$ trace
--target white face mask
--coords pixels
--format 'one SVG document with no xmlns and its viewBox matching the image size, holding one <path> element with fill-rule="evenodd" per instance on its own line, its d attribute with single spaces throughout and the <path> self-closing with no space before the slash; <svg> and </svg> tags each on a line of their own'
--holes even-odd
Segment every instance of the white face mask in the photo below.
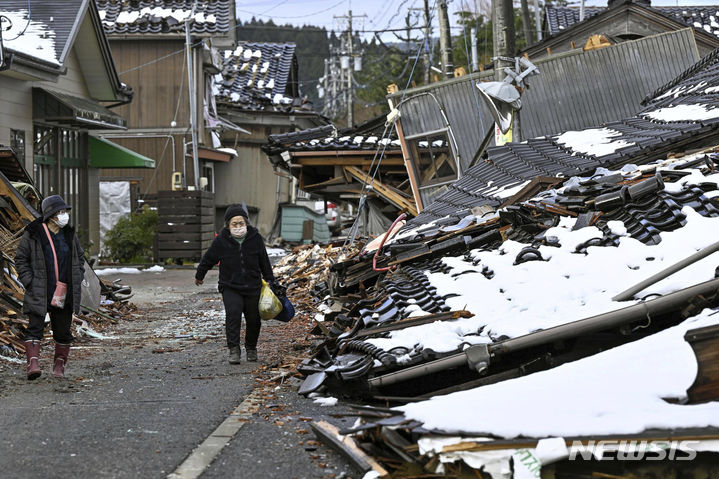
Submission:
<svg viewBox="0 0 719 479">
<path fill-rule="evenodd" d="M 245 225 L 241 227 L 236 228 L 232 228 L 231 227 L 230 232 L 233 237 L 240 238 L 245 236 L 247 232 L 247 228 Z"/>
<path fill-rule="evenodd" d="M 69 220 L 69 214 L 67 213 L 61 213 L 57 215 L 57 217 L 56 222 L 59 227 L 62 228 L 66 226 L 68 224 Z"/>
</svg>

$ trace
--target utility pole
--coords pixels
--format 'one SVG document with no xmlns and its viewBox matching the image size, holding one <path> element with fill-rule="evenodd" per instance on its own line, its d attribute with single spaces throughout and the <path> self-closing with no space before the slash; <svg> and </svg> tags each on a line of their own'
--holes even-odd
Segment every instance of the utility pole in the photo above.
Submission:
<svg viewBox="0 0 719 479">
<path fill-rule="evenodd" d="M 513 58 L 515 53 L 515 37 L 512 0 L 492 0 L 493 32 L 493 52 L 495 57 L 502 57 Z M 496 80 L 500 80 L 501 72 L 504 67 L 514 65 L 514 61 L 507 61 L 499 59 L 495 61 L 494 65 L 495 75 L 499 75 Z"/>
<path fill-rule="evenodd" d="M 438 16 L 440 32 L 440 47 L 442 66 L 442 70 L 445 78 L 454 78 L 454 73 L 453 56 L 452 52 L 451 35 L 446 0 L 439 0 L 438 5 Z"/>
<path fill-rule="evenodd" d="M 431 31 L 431 22 L 429 4 L 429 0 L 424 0 L 424 16 L 425 20 L 424 39 L 424 51 L 423 55 L 424 65 L 424 82 L 427 86 L 430 82 L 430 53 Z"/>
<path fill-rule="evenodd" d="M 194 66 L 192 60 L 192 48 L 190 31 L 195 12 L 196 2 L 194 2 L 191 14 L 185 21 L 186 45 L 186 49 L 188 73 L 188 84 L 190 108 L 190 120 L 193 152 L 194 186 L 197 192 L 199 189 L 199 167 L 196 119 L 196 103 L 194 77 Z M 185 182 L 186 185 L 186 177 Z"/>
<path fill-rule="evenodd" d="M 347 79 L 346 77 L 347 84 L 345 94 L 347 109 L 347 126 L 352 127 L 354 123 L 354 100 L 353 95 L 354 89 L 352 72 L 354 65 L 353 32 L 353 19 L 366 17 L 366 15 L 353 15 L 350 9 L 347 16 L 334 16 L 334 18 L 345 19 L 347 20 L 347 39 L 346 50 L 341 53 L 342 55 L 347 57 L 346 67 Z M 339 66 L 344 67 L 344 65 Z"/>
<path fill-rule="evenodd" d="M 349 59 L 347 71 L 347 127 L 352 128 L 354 124 L 353 77 L 352 73 L 353 65 L 353 48 L 352 25 L 352 11 L 349 9 L 348 16 L 348 47 Z"/>
<path fill-rule="evenodd" d="M 531 23 L 529 9 L 528 4 L 528 0 L 521 0 L 521 7 L 522 19 L 523 31 L 526 44 L 527 48 L 528 47 L 533 44 L 533 37 L 531 31 Z"/>
<path fill-rule="evenodd" d="M 471 41 L 471 63 L 473 72 L 479 70 L 478 50 L 477 33 L 476 27 L 471 27 L 470 31 Z"/>
<path fill-rule="evenodd" d="M 535 21 L 537 36 L 537 41 L 541 41 L 543 37 L 542 33 L 541 20 L 538 0 L 534 0 L 534 5 Z"/>
</svg>

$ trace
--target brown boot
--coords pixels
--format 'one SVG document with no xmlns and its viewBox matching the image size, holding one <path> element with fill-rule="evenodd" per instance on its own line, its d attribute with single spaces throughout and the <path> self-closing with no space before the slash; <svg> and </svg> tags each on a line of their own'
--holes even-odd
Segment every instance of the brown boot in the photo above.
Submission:
<svg viewBox="0 0 719 479">
<path fill-rule="evenodd" d="M 70 348 L 70 344 L 55 343 L 54 365 L 53 370 L 53 377 L 58 378 L 64 378 L 65 365 L 66 365 Z"/>
<path fill-rule="evenodd" d="M 41 370 L 39 366 L 39 361 L 40 341 L 36 340 L 28 340 L 24 342 L 26 350 L 27 368 L 27 380 L 34 380 L 41 376 Z"/>
</svg>

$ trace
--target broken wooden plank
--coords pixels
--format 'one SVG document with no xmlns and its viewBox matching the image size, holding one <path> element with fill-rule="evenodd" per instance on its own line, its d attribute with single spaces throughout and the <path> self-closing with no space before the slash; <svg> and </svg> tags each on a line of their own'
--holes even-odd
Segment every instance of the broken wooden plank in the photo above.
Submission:
<svg viewBox="0 0 719 479">
<path fill-rule="evenodd" d="M 690 344 L 696 357 L 698 365 L 697 375 L 692 385 L 687 392 L 689 400 L 689 404 L 695 404 L 719 400 L 719 326 L 715 325 L 702 328 L 693 329 L 687 332 L 684 337 L 686 341 Z"/>
<path fill-rule="evenodd" d="M 372 189 L 379 195 L 399 208 L 407 210 L 410 215 L 417 216 L 418 214 L 417 208 L 413 200 L 397 193 L 385 185 L 380 181 L 376 179 L 372 181 L 368 174 L 353 166 L 345 166 L 344 169 L 347 173 L 362 183 L 369 185 L 370 181 L 372 182 Z"/>
<path fill-rule="evenodd" d="M 338 452 L 343 455 L 359 469 L 364 473 L 372 471 L 380 478 L 389 477 L 389 473 L 378 463 L 364 452 L 360 448 L 352 437 L 340 435 L 337 428 L 333 425 L 325 421 L 309 423 L 318 439 Z"/>
</svg>

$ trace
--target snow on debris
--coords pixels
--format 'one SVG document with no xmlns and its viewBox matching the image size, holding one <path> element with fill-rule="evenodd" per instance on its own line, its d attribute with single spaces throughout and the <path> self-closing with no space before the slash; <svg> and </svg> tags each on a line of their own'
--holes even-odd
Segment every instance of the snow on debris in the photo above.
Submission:
<svg viewBox="0 0 719 479">
<path fill-rule="evenodd" d="M 665 429 L 719 426 L 719 403 L 713 402 L 690 406 L 670 403 L 664 399 L 683 399 L 696 376 L 697 364 L 691 347 L 683 338 L 686 330 L 718 324 L 719 315 L 709 309 L 699 315 L 686 320 L 681 324 L 651 336 L 572 363 L 568 363 L 553 369 L 472 390 L 450 394 L 399 407 L 406 417 L 423 422 L 425 428 L 445 431 L 495 435 L 503 438 L 563 436 L 586 436 L 608 434 L 635 434 L 651 428 Z M 477 411 L 492 411 L 488 414 L 477 414 Z"/>
<path fill-rule="evenodd" d="M 617 150 L 635 144 L 624 140 L 615 140 L 614 138 L 621 136 L 621 132 L 607 128 L 599 128 L 579 131 L 568 131 L 558 136 L 556 142 L 578 153 L 598 156 L 603 156 L 613 153 Z"/>
<path fill-rule="evenodd" d="M 662 108 L 642 114 L 646 117 L 656 120 L 668 122 L 679 121 L 698 121 L 719 118 L 719 108 L 711 108 L 706 105 L 696 104 L 683 104 Z"/>
<path fill-rule="evenodd" d="M 704 217 L 688 206 L 681 210 L 686 216 L 686 225 L 673 231 L 660 233 L 662 241 L 656 245 L 648 245 L 629 236 L 622 222 L 609 222 L 608 227 L 620 237 L 618 247 L 589 246 L 584 255 L 576 252 L 578 246 L 594 238 L 603 238 L 603 231 L 593 226 L 573 230 L 576 218 L 562 217 L 558 225 L 546 231 L 545 237 L 556 237 L 559 246 L 540 245 L 538 249 L 545 261 L 531 261 L 514 265 L 518 253 L 529 244 L 508 240 L 497 250 L 471 250 L 466 257 L 445 257 L 441 261 L 451 269 L 446 273 L 425 273 L 439 296 L 453 295 L 444 301 L 453 310 L 468 310 L 476 315 L 471 318 L 462 318 L 449 323 L 434 323 L 391 332 L 387 337 L 365 339 L 386 351 L 398 347 L 410 348 L 423 347 L 439 352 L 455 351 L 463 344 L 488 343 L 502 336 L 515 337 L 626 307 L 610 300 L 618 293 L 705 247 L 715 242 L 719 218 Z M 715 253 L 644 290 L 637 297 L 667 293 L 713 278 L 719 259 L 719 253 Z M 688 170 L 694 173 L 681 178 L 682 186 L 701 183 L 719 183 L 719 174 L 704 176 L 697 170 Z M 664 188 L 678 188 L 670 183 L 666 183 Z"/>
<path fill-rule="evenodd" d="M 16 11 L 1 11 L 2 15 L 10 19 L 12 26 L 9 30 L 4 30 L 8 26 L 6 22 L 2 22 L 3 33 L 2 31 L 4 48 L 31 56 L 40 60 L 59 65 L 59 62 L 56 56 L 55 43 L 55 34 L 54 30 L 44 23 L 34 20 L 29 20 L 28 10 L 21 9 Z"/>
</svg>

